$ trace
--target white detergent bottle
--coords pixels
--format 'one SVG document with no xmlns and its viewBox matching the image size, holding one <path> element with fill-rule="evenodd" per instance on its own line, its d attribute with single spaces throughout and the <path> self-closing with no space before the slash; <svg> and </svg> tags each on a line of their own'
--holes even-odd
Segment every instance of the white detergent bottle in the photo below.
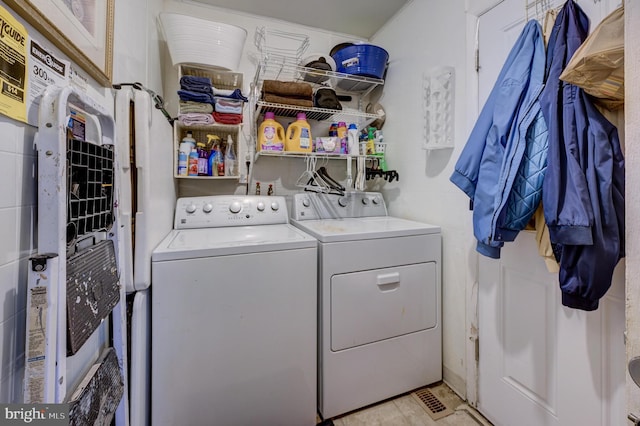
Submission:
<svg viewBox="0 0 640 426">
<path fill-rule="evenodd" d="M 347 150 L 349 155 L 358 155 L 359 143 L 359 133 L 356 124 L 352 123 L 353 124 L 349 124 L 347 136 L 348 140 L 348 145 Z"/>
</svg>

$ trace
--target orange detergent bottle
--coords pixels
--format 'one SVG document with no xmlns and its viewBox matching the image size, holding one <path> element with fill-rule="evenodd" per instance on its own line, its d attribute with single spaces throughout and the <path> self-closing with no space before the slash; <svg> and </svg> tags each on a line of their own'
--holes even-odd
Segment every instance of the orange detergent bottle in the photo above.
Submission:
<svg viewBox="0 0 640 426">
<path fill-rule="evenodd" d="M 284 144 L 285 134 L 283 126 L 279 122 L 275 120 L 275 116 L 273 112 L 266 112 L 263 122 L 260 124 L 258 132 L 258 143 L 257 150 L 259 151 L 263 150 L 272 151 L 284 151 Z"/>
<path fill-rule="evenodd" d="M 285 151 L 294 152 L 312 152 L 312 138 L 310 126 L 306 119 L 306 114 L 302 112 L 297 114 L 297 120 L 288 126 L 285 139 Z"/>
</svg>

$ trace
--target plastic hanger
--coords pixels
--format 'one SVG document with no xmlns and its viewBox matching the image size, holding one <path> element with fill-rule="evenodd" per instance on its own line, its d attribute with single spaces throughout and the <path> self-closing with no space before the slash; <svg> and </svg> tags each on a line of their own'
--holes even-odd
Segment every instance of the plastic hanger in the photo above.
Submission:
<svg viewBox="0 0 640 426">
<path fill-rule="evenodd" d="M 318 172 L 325 182 L 327 182 L 331 188 L 335 190 L 344 192 L 345 191 L 345 187 L 343 186 L 338 182 L 333 179 L 328 173 L 325 167 L 323 166 L 318 169 Z"/>
<path fill-rule="evenodd" d="M 318 175 L 315 169 L 316 165 L 316 160 L 314 157 L 308 156 L 305 161 L 306 163 L 306 168 L 296 182 L 296 186 L 302 188 L 306 191 L 328 193 L 330 189 L 326 182 L 321 179 Z"/>
</svg>

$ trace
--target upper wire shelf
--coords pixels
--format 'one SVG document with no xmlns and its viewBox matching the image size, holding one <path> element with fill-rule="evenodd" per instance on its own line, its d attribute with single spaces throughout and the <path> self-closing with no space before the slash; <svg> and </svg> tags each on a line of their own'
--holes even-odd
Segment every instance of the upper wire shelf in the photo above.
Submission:
<svg viewBox="0 0 640 426">
<path fill-rule="evenodd" d="M 384 84 L 384 80 L 370 77 L 355 75 L 304 67 L 297 64 L 287 63 L 276 63 L 268 61 L 259 64 L 254 83 L 256 88 L 261 89 L 261 82 L 268 79 L 272 80 L 302 82 L 307 82 L 318 87 L 324 86 L 333 88 L 339 91 L 357 93 L 361 96 L 365 96 L 377 86 Z"/>
<path fill-rule="evenodd" d="M 360 93 L 364 95 L 377 86 L 383 84 L 383 80 L 375 78 L 309 68 L 302 66 L 302 56 L 309 45 L 309 39 L 307 35 L 281 31 L 265 27 L 261 27 L 256 30 L 255 37 L 255 43 L 261 55 L 261 60 L 257 74 L 256 83 L 268 79 L 284 81 L 304 81 L 317 84 L 321 86 L 330 86 L 338 90 Z"/>
<path fill-rule="evenodd" d="M 302 56 L 309 46 L 309 37 L 303 34 L 288 32 L 266 27 L 260 27 L 256 29 L 254 42 L 263 59 L 271 62 L 297 64 L 302 60 Z"/>
</svg>

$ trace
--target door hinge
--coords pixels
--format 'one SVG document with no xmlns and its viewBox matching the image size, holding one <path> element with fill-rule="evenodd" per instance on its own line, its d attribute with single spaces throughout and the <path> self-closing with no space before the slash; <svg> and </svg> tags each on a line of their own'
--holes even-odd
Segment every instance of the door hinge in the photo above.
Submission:
<svg viewBox="0 0 640 426">
<path fill-rule="evenodd" d="M 478 74 L 480 68 L 479 57 L 479 48 L 476 48 L 475 53 L 475 69 Z"/>
<path fill-rule="evenodd" d="M 475 359 L 476 363 L 479 363 L 479 338 L 476 338 L 475 341 Z"/>
</svg>

